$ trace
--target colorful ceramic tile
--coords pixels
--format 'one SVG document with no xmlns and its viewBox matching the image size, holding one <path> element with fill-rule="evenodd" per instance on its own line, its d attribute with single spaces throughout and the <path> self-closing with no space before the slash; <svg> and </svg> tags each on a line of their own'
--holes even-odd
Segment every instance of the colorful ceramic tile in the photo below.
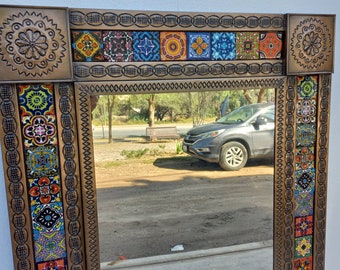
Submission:
<svg viewBox="0 0 340 270">
<path fill-rule="evenodd" d="M 57 176 L 52 176 L 48 177 L 44 176 L 37 179 L 29 179 L 29 193 L 31 201 L 31 205 L 43 204 L 47 204 L 61 201 L 61 191 L 59 177 Z"/>
<path fill-rule="evenodd" d="M 296 114 L 297 118 L 297 122 L 302 124 L 315 123 L 316 121 L 316 110 L 317 112 L 316 104 L 316 100 L 314 99 L 298 99 L 297 103 Z"/>
<path fill-rule="evenodd" d="M 313 216 L 309 215 L 310 216 L 296 217 L 295 220 L 295 237 L 300 237 L 310 235 L 314 234 L 313 233 Z"/>
<path fill-rule="evenodd" d="M 312 256 L 313 244 L 312 240 L 313 240 L 312 236 L 307 236 L 303 237 L 297 238 L 295 240 L 295 253 L 294 251 L 295 258 L 300 258 Z"/>
<path fill-rule="evenodd" d="M 56 260 L 39 263 L 37 265 L 37 270 L 66 270 L 67 268 L 66 260 L 62 259 L 58 259 L 60 260 Z"/>
<path fill-rule="evenodd" d="M 63 213 L 62 204 L 60 203 L 53 203 L 49 204 L 35 205 L 31 207 L 31 211 L 33 224 L 33 228 L 36 233 L 44 232 L 48 232 L 60 230 L 64 230 L 64 226 Z"/>
<path fill-rule="evenodd" d="M 318 76 L 314 75 L 316 76 L 312 76 L 298 77 L 298 83 L 297 87 L 298 93 L 298 98 L 301 99 L 315 99 L 317 94 L 318 88 Z"/>
<path fill-rule="evenodd" d="M 299 124 L 297 125 L 296 136 L 297 146 L 313 146 L 315 145 L 316 137 L 316 129 L 314 124 Z"/>
<path fill-rule="evenodd" d="M 312 147 L 297 147 L 295 151 L 296 153 L 295 157 L 296 165 L 296 170 L 306 170 L 311 168 L 315 168 L 315 152 L 314 147 L 310 146 Z"/>
<path fill-rule="evenodd" d="M 184 32 L 161 32 L 160 35 L 160 44 L 161 60 L 163 61 L 167 61 L 186 60 L 187 58 L 187 50 L 186 33 Z"/>
<path fill-rule="evenodd" d="M 279 59 L 281 58 L 282 50 L 282 33 L 280 32 L 269 32 L 265 33 L 260 33 L 259 38 L 260 45 L 259 46 L 259 55 L 260 59 Z"/>
<path fill-rule="evenodd" d="M 128 31 L 103 31 L 103 43 L 104 57 L 104 61 L 109 62 L 130 62 L 134 60 L 134 55 L 132 45 L 133 36 L 132 32 Z"/>
<path fill-rule="evenodd" d="M 53 89 L 53 85 L 49 84 L 33 84 L 31 85 L 18 85 L 19 97 L 20 108 L 20 112 L 21 116 L 49 115 L 54 115 Z"/>
<path fill-rule="evenodd" d="M 244 59 L 248 60 L 255 59 L 259 59 L 259 33 L 257 32 L 237 32 L 236 35 L 236 59 Z"/>
<path fill-rule="evenodd" d="M 25 147 L 28 148 L 34 146 L 42 146 L 47 144 L 50 145 L 57 145 L 56 128 L 56 120 L 54 115 L 34 115 L 36 116 L 22 117 L 23 132 L 24 142 Z"/>
<path fill-rule="evenodd" d="M 236 34 L 232 32 L 214 32 L 211 37 L 212 41 L 212 60 L 234 60 L 236 57 Z"/>
<path fill-rule="evenodd" d="M 309 257 L 301 258 L 294 260 L 294 269 L 292 270 L 313 270 L 313 257 L 311 256 Z"/>
<path fill-rule="evenodd" d="M 59 260 L 62 258 L 66 258 L 65 235 L 65 231 L 53 231 L 51 232 L 40 232 L 34 234 L 34 240 L 35 256 L 36 262 L 40 263 L 41 262 L 46 262 L 55 260 Z"/>
<path fill-rule="evenodd" d="M 136 31 L 137 32 L 133 32 L 133 45 L 134 57 L 134 61 L 159 61 L 160 59 L 160 37 L 159 32 L 155 32 L 149 31 L 142 32 Z"/>
<path fill-rule="evenodd" d="M 39 147 L 32 147 L 25 151 L 25 159 L 27 170 L 27 176 L 31 178 L 36 178 L 52 176 L 56 175 L 58 171 L 59 165 L 57 148 L 53 146 L 43 146 Z"/>
<path fill-rule="evenodd" d="M 102 31 L 80 31 L 76 30 L 72 32 L 72 40 L 73 58 L 75 62 L 92 62 L 103 61 L 103 52 L 102 35 Z"/>
<path fill-rule="evenodd" d="M 295 180 L 296 185 L 295 186 L 295 190 L 296 194 L 301 193 L 309 193 L 314 191 L 315 183 L 315 169 L 313 168 L 305 170 L 299 170 L 295 172 L 296 178 L 296 182 Z"/>
<path fill-rule="evenodd" d="M 210 60 L 211 58 L 211 36 L 209 32 L 187 32 L 187 41 L 188 51 L 187 49 L 188 56 L 188 60 Z"/>
<path fill-rule="evenodd" d="M 314 197 L 314 193 L 312 192 L 308 193 L 302 193 L 296 194 L 295 192 L 295 211 L 294 213 L 295 217 L 304 216 L 313 215 Z"/>
</svg>

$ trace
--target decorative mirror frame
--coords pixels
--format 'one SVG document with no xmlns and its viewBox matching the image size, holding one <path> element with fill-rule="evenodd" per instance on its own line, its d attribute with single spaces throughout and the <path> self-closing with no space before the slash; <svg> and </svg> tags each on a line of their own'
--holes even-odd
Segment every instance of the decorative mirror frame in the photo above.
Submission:
<svg viewBox="0 0 340 270">
<path fill-rule="evenodd" d="M 41 269 L 49 263 L 69 269 L 100 269 L 95 178 L 90 109 L 90 95 L 158 93 L 236 89 L 276 88 L 275 166 L 274 173 L 274 269 L 299 269 L 303 265 L 313 265 L 313 269 L 324 269 L 327 169 L 331 75 L 333 68 L 335 15 L 265 14 L 230 14 L 146 12 L 75 9 L 44 7 L 0 6 L 0 71 L 0 104 L 1 138 L 14 262 L 16 269 Z M 101 31 L 212 32 L 258 33 L 279 32 L 283 35 L 281 57 L 272 59 L 266 58 L 227 60 L 173 60 L 114 62 L 106 62 L 94 53 L 87 57 L 76 51 L 77 41 L 83 34 L 93 33 L 86 37 L 102 45 L 95 32 L 101 35 Z M 304 146 L 313 158 L 300 162 L 301 150 Z M 44 136 L 34 134 L 34 124 L 45 127 Z M 51 249 L 45 245 L 51 238 L 57 245 Z M 301 229 L 301 221 L 308 227 L 308 232 Z M 44 218 L 53 216 L 51 223 Z M 50 191 L 42 193 L 43 187 Z"/>
</svg>

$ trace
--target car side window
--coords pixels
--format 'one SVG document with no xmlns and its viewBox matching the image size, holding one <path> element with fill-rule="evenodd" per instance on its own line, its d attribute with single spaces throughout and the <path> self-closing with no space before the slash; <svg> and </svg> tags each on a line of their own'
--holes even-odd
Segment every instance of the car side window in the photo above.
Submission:
<svg viewBox="0 0 340 270">
<path fill-rule="evenodd" d="M 265 118 L 266 120 L 267 118 L 267 123 L 274 123 L 275 121 L 275 115 L 274 108 L 273 108 L 262 114 L 260 116 Z"/>
</svg>

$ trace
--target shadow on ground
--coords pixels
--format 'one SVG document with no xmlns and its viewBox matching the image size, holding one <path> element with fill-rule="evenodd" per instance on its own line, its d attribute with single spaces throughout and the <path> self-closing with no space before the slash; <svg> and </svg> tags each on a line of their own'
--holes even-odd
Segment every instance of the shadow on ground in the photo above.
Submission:
<svg viewBox="0 0 340 270">
<path fill-rule="evenodd" d="M 153 165 L 161 168 L 180 170 L 211 171 L 223 171 L 223 170 L 218 163 L 212 163 L 208 162 L 189 156 L 177 156 L 173 157 L 162 157 L 158 158 L 154 161 Z M 245 167 L 246 168 L 261 166 L 265 166 L 272 167 L 274 166 L 274 161 L 270 159 L 253 159 L 248 161 Z"/>
</svg>

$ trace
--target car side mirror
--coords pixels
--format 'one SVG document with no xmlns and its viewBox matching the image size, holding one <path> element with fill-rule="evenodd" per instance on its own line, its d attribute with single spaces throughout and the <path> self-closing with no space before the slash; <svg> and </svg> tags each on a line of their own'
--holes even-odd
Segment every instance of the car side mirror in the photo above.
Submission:
<svg viewBox="0 0 340 270">
<path fill-rule="evenodd" d="M 263 117 L 264 116 L 260 116 L 258 117 L 257 118 L 255 124 L 256 125 L 263 125 L 267 124 L 267 118 Z"/>
</svg>

